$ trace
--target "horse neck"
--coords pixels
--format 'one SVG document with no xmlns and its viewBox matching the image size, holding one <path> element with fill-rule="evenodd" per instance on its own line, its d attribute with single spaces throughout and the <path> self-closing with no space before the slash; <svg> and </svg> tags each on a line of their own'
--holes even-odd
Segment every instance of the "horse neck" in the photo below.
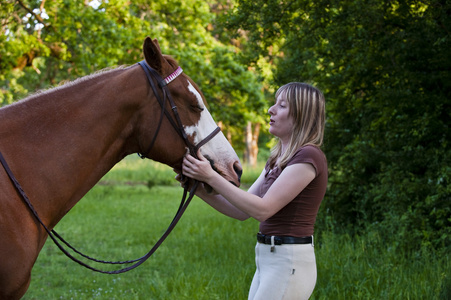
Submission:
<svg viewBox="0 0 451 300">
<path fill-rule="evenodd" d="M 2 150 L 16 175 L 44 221 L 52 228 L 66 212 L 76 204 L 88 190 L 92 188 L 114 165 L 126 155 L 137 151 L 136 139 L 134 137 L 140 108 L 147 99 L 148 84 L 139 67 L 131 67 L 126 69 L 115 70 L 38 95 L 11 106 L 9 113 L 0 112 L 1 127 L 8 128 L 8 132 L 0 132 L 0 142 Z"/>
</svg>

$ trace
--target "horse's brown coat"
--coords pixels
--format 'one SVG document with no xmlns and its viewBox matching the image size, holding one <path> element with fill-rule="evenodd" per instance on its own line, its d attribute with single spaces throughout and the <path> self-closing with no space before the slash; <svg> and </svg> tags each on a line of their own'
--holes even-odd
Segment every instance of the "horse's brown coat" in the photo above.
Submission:
<svg viewBox="0 0 451 300">
<path fill-rule="evenodd" d="M 44 223 L 52 229 L 60 220 L 116 163 L 129 154 L 145 152 L 154 134 L 161 110 L 140 66 L 135 65 L 130 67 L 108 71 L 30 97 L 17 103 L 0 109 L 0 150 Z M 31 270 L 48 235 L 37 222 L 16 191 L 4 169 L 0 168 L 0 299 L 20 299 L 28 288 Z M 180 167 L 185 150 L 185 144 L 165 118 L 157 139 L 148 157 L 176 168 Z M 187 87 L 188 77 L 182 73 L 169 87 L 184 125 L 196 125 L 199 118 L 199 112 L 191 108 L 197 101 Z M 174 71 L 177 66 L 175 61 L 161 54 L 158 44 L 147 37 L 144 44 L 144 55 L 147 63 L 165 77 Z M 212 158 L 222 162 L 215 167 L 229 180 L 239 185 L 239 177 L 234 170 L 234 166 L 240 168 L 237 156 L 231 147 L 226 152 L 226 157 Z"/>
</svg>

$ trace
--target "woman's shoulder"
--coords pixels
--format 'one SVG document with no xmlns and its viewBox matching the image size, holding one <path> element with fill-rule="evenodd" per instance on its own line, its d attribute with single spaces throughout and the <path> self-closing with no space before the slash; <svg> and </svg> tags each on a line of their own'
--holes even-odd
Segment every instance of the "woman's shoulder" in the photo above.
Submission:
<svg viewBox="0 0 451 300">
<path fill-rule="evenodd" d="M 313 145 L 306 145 L 301 147 L 295 152 L 293 156 L 288 163 L 287 166 L 290 165 L 298 163 L 310 163 L 314 165 L 317 169 L 317 165 L 327 163 L 326 157 L 322 150 L 318 147 Z"/>
<path fill-rule="evenodd" d="M 305 145 L 296 150 L 292 158 L 302 156 L 309 157 L 313 156 L 314 157 L 318 157 L 325 158 L 325 154 L 324 153 L 319 147 L 312 145 Z"/>
</svg>

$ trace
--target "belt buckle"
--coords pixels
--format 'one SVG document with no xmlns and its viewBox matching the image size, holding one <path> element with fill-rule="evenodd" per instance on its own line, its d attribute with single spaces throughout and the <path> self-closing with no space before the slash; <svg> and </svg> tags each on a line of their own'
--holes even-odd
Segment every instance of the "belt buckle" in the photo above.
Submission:
<svg viewBox="0 0 451 300">
<path fill-rule="evenodd" d="M 278 236 L 274 236 L 274 244 L 277 245 L 282 245 L 283 243 L 283 238 Z M 264 243 L 267 244 L 272 244 L 271 241 L 271 237 L 273 236 L 265 235 L 264 236 Z"/>
<path fill-rule="evenodd" d="M 278 236 L 275 236 L 274 239 L 274 244 L 277 245 L 282 245 L 283 243 L 283 238 Z"/>
</svg>

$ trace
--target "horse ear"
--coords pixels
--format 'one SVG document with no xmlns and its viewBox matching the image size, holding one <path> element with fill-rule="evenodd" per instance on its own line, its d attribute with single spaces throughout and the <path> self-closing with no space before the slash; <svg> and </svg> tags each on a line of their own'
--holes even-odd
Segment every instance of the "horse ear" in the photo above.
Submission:
<svg viewBox="0 0 451 300">
<path fill-rule="evenodd" d="M 164 58 L 159 47 L 158 41 L 157 43 L 156 40 L 152 41 L 151 37 L 147 37 L 144 42 L 143 49 L 143 51 L 145 59 L 149 66 L 156 70 L 161 74 L 162 70 L 162 66 Z"/>
<path fill-rule="evenodd" d="M 153 39 L 153 42 L 158 49 L 159 49 L 159 50 L 161 54 L 161 48 L 160 47 L 157 39 Z"/>
</svg>

